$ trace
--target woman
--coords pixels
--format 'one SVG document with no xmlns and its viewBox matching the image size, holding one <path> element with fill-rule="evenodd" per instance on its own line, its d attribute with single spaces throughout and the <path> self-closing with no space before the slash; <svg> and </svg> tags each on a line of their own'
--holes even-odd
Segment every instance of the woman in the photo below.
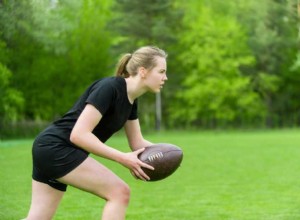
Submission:
<svg viewBox="0 0 300 220">
<path fill-rule="evenodd" d="M 129 202 L 130 190 L 127 184 L 110 170 L 90 156 L 89 153 L 115 161 L 128 168 L 134 177 L 147 181 L 149 177 L 143 172 L 142 168 L 155 169 L 141 161 L 136 157 L 148 146 L 153 144 L 144 139 L 141 132 L 137 114 L 137 98 L 148 91 L 156 93 L 160 91 L 167 79 L 166 72 L 166 62 L 167 54 L 157 47 L 147 46 L 138 49 L 132 54 L 126 54 L 120 59 L 115 77 L 110 77 L 99 80 L 92 84 L 77 101 L 70 111 L 39 134 L 33 145 L 32 203 L 26 220 L 47 220 L 53 217 L 68 185 L 72 186 L 100 197 L 107 200 L 101 216 L 103 220 L 114 219 L 112 220 L 125 219 L 125 213 Z M 106 145 L 105 142 L 117 131 L 123 126 L 132 152 L 125 153 Z"/>
</svg>

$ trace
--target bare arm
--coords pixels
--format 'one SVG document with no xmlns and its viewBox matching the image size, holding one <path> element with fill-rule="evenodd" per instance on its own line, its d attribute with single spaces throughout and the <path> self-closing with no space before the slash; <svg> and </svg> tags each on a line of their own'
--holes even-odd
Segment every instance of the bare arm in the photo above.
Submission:
<svg viewBox="0 0 300 220">
<path fill-rule="evenodd" d="M 138 119 L 135 120 L 128 120 L 124 126 L 125 130 L 129 145 L 133 151 L 137 150 L 141 148 L 147 147 L 154 144 L 149 141 L 144 139 L 142 135 L 140 126 L 139 121 Z"/>
<path fill-rule="evenodd" d="M 92 105 L 88 104 L 83 111 L 77 121 L 71 133 L 70 138 L 71 142 L 82 148 L 87 151 L 98 156 L 104 157 L 115 161 L 119 162 L 123 156 L 121 152 L 115 149 L 109 147 L 100 141 L 92 132 L 96 125 L 98 124 L 102 117 L 101 113 Z"/>
<path fill-rule="evenodd" d="M 128 153 L 124 153 L 108 146 L 99 140 L 92 132 L 96 125 L 98 124 L 102 117 L 101 113 L 96 109 L 93 105 L 87 104 L 78 119 L 71 133 L 70 138 L 71 142 L 85 150 L 91 153 L 120 163 L 131 170 L 135 175 L 144 180 L 150 178 L 142 171 L 141 167 L 151 168 L 152 167 L 140 161 L 136 156 L 144 150 L 142 149 L 134 152 Z"/>
</svg>

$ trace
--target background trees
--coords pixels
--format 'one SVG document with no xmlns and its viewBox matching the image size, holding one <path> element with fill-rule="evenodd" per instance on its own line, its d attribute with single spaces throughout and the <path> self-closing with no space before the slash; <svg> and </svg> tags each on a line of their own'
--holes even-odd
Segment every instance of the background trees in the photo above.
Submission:
<svg viewBox="0 0 300 220">
<path fill-rule="evenodd" d="M 23 92 L 26 101 L 24 110 L 25 118 L 36 119 L 51 120 L 65 112 L 88 84 L 99 77 L 107 75 L 110 67 L 110 57 L 108 51 L 110 43 L 110 37 L 104 28 L 107 17 L 109 4 L 104 4 L 106 1 L 85 1 L 81 2 L 65 1 L 59 2 L 55 5 L 42 1 L 23 1 L 28 3 L 20 6 L 13 1 L 2 3 L 2 12 L 8 20 L 4 18 L 0 20 L 4 31 L 3 39 L 7 43 L 10 53 L 11 58 L 8 66 L 15 73 L 11 83 Z"/>
<path fill-rule="evenodd" d="M 148 45 L 155 45 L 166 50 L 171 58 L 168 64 L 168 71 L 173 78 L 176 67 L 172 61 L 172 59 L 175 55 L 174 51 L 178 42 L 178 34 L 181 30 L 181 21 L 183 17 L 183 10 L 177 7 L 173 0 L 161 0 L 147 1 L 133 0 L 129 1 L 125 0 L 116 0 L 113 5 L 114 16 L 108 24 L 108 28 L 114 33 L 115 41 L 112 47 L 114 53 L 118 55 L 121 53 L 130 52 L 141 46 Z M 140 110 L 139 115 L 140 120 L 148 127 L 155 127 L 159 130 L 161 126 L 162 110 L 162 99 L 164 105 L 168 95 L 163 93 L 162 97 L 160 93 L 155 96 L 148 94 L 142 97 L 139 106 Z"/>
<path fill-rule="evenodd" d="M 179 121 L 184 124 L 194 124 L 198 126 L 213 127 L 231 122 L 235 122 L 244 123 L 250 119 L 257 118 L 262 118 L 264 114 L 264 107 L 257 93 L 253 90 L 250 77 L 243 74 L 240 68 L 254 65 L 255 59 L 247 45 L 247 33 L 237 21 L 234 17 L 215 12 L 210 8 L 204 5 L 198 4 L 197 7 L 189 8 L 190 14 L 186 16 L 187 27 L 188 31 L 182 33 L 180 38 L 181 48 L 189 48 L 183 51 L 178 57 L 180 63 L 188 74 L 182 81 L 182 88 L 176 93 L 177 111 L 170 111 L 174 121 Z"/>
<path fill-rule="evenodd" d="M 300 80 L 298 39 L 299 31 L 299 18 L 297 12 L 298 3 L 294 0 L 233 1 L 209 0 L 174 1 L 166 0 L 144 1 L 128 0 L 40 1 L 32 0 L 12 1 L 0 1 L 0 120 L 4 121 L 37 120 L 49 121 L 61 115 L 68 109 L 91 81 L 113 74 L 118 55 L 147 44 L 154 44 L 165 49 L 168 53 L 168 71 L 169 81 L 162 93 L 162 112 L 164 125 L 169 128 L 192 126 L 199 128 L 265 126 L 269 127 L 288 126 L 298 126 L 300 122 L 299 84 Z M 155 96 L 149 95 L 141 99 L 140 119 L 147 128 L 154 128 Z"/>
</svg>

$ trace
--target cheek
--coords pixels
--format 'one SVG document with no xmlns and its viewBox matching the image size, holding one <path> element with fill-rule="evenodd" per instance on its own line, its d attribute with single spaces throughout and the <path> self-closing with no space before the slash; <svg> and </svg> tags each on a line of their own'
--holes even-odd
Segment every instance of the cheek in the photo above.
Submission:
<svg viewBox="0 0 300 220">
<path fill-rule="evenodd" d="M 153 76 L 148 78 L 146 83 L 149 91 L 156 92 L 157 92 L 158 88 L 159 90 L 160 88 L 161 77 L 157 76 Z"/>
<path fill-rule="evenodd" d="M 161 80 L 162 80 L 161 75 L 156 74 L 155 73 L 151 79 L 151 83 L 154 85 L 160 84 Z"/>
</svg>

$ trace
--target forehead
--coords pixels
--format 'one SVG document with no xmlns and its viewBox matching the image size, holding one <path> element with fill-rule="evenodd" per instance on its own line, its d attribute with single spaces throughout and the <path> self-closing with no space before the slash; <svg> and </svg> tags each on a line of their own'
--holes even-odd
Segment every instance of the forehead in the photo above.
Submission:
<svg viewBox="0 0 300 220">
<path fill-rule="evenodd" d="M 165 69 L 166 69 L 167 64 L 166 63 L 166 59 L 162 57 L 156 57 L 156 67 L 154 68 Z"/>
</svg>

